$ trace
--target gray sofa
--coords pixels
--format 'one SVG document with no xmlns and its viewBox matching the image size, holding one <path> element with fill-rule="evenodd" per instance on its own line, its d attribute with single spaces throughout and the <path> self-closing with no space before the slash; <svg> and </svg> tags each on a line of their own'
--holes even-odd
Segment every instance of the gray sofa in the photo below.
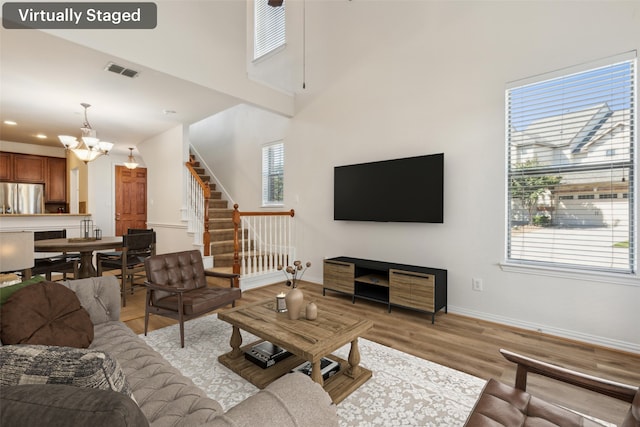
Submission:
<svg viewBox="0 0 640 427">
<path fill-rule="evenodd" d="M 119 320 L 120 314 L 119 282 L 112 276 L 62 282 L 66 286 L 75 292 L 82 306 L 87 310 L 94 325 L 94 338 L 89 348 L 110 354 L 118 361 L 139 407 L 151 426 L 254 426 L 275 425 L 280 427 L 291 426 L 338 426 L 338 421 L 335 407 L 327 393 L 318 385 L 302 374 L 289 374 L 225 412 L 218 402 L 208 397 L 188 378 L 184 376 Z M 4 392 L 2 412 L 13 406 L 18 409 L 18 404 L 7 403 L 8 394 Z M 28 405 L 18 410 L 31 412 Z M 24 391 L 17 396 L 34 395 Z M 18 396 L 14 402 L 21 402 Z"/>
</svg>

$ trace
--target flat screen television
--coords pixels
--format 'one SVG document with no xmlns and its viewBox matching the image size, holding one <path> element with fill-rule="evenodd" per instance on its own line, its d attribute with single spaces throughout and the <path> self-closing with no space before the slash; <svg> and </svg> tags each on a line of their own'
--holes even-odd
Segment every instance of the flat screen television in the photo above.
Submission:
<svg viewBox="0 0 640 427">
<path fill-rule="evenodd" d="M 443 223 L 443 193 L 444 153 L 341 166 L 334 167 L 334 220 L 392 222 Z"/>
</svg>

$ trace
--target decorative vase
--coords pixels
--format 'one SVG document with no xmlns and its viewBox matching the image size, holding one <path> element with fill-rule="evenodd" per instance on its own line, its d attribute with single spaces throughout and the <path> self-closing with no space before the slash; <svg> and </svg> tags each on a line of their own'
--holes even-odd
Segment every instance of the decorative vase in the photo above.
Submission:
<svg viewBox="0 0 640 427">
<path fill-rule="evenodd" d="M 305 312 L 305 316 L 307 320 L 314 320 L 317 318 L 318 310 L 317 305 L 313 302 L 309 302 L 311 303 L 307 304 Z"/>
<path fill-rule="evenodd" d="M 304 300 L 303 292 L 297 288 L 293 288 L 286 294 L 285 299 L 287 310 L 288 319 L 295 320 L 299 319 L 300 314 Z"/>
</svg>

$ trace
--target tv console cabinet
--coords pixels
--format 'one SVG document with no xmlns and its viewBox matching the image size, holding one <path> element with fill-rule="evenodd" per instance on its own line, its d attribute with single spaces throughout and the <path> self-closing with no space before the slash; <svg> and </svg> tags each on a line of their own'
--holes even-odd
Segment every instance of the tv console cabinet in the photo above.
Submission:
<svg viewBox="0 0 640 427">
<path fill-rule="evenodd" d="M 359 298 L 387 304 L 389 313 L 393 305 L 431 314 L 432 324 L 435 320 L 435 313 L 444 308 L 447 313 L 447 270 L 346 257 L 336 257 L 324 260 L 323 272 L 324 276 L 323 297 L 328 290 L 351 295 L 353 304 Z"/>
</svg>

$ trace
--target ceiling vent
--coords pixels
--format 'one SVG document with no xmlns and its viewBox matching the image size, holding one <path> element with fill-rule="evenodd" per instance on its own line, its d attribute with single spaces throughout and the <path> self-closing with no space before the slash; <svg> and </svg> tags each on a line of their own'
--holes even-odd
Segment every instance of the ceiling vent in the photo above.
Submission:
<svg viewBox="0 0 640 427">
<path fill-rule="evenodd" d="M 112 62 L 110 62 L 106 65 L 105 70 L 131 78 L 134 78 L 138 76 L 139 72 L 116 64 Z"/>
</svg>

